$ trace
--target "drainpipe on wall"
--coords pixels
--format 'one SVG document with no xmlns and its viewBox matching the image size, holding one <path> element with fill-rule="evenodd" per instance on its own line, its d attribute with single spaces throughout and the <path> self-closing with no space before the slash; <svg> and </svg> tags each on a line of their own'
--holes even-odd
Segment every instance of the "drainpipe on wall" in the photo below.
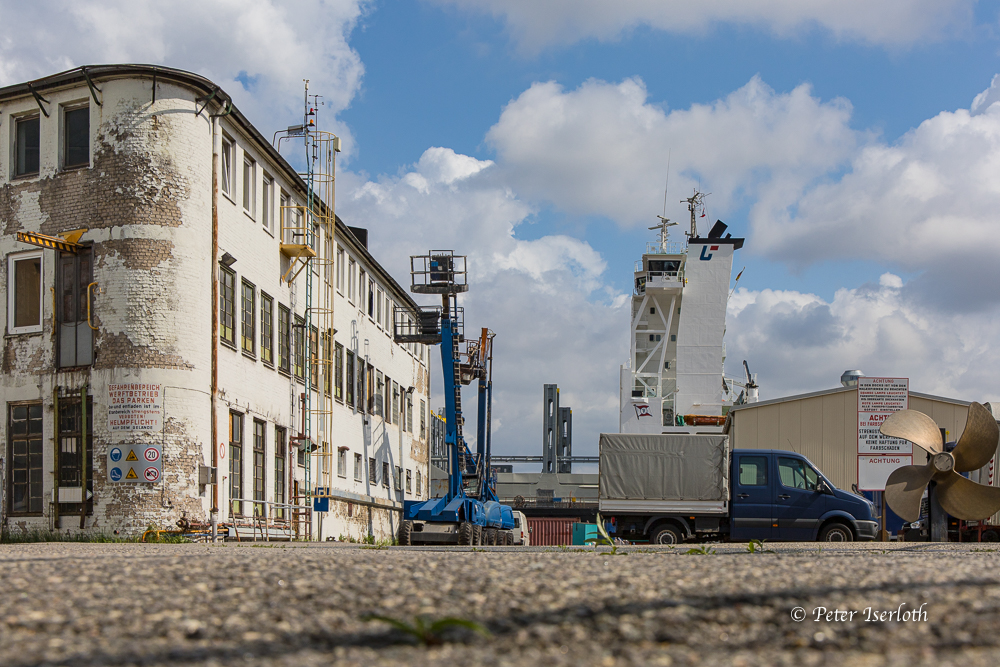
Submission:
<svg viewBox="0 0 1000 667">
<path fill-rule="evenodd" d="M 216 473 L 212 489 L 211 530 L 211 542 L 217 542 L 218 535 L 219 494 L 218 482 L 222 473 L 218 470 L 217 417 L 218 366 L 219 299 L 218 268 L 218 195 L 219 185 L 218 176 L 221 147 L 221 135 L 219 131 L 220 122 L 218 117 L 212 115 L 212 209 L 211 302 L 212 321 L 210 418 L 211 422 L 211 464 Z"/>
</svg>

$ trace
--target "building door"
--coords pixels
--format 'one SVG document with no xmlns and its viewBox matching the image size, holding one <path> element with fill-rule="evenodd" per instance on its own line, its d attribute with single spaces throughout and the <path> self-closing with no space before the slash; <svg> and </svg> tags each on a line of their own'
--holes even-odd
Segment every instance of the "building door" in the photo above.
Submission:
<svg viewBox="0 0 1000 667">
<path fill-rule="evenodd" d="M 59 413 L 58 418 L 59 430 L 58 443 L 59 513 L 80 515 L 82 498 L 87 497 L 87 514 L 93 514 L 92 494 L 93 490 L 93 418 L 92 397 L 87 397 L 86 445 L 83 440 L 84 428 L 81 402 L 78 393 L 73 397 L 60 397 L 58 405 Z M 82 480 L 85 465 L 86 475 L 86 490 L 82 490 Z"/>
<path fill-rule="evenodd" d="M 89 306 L 89 287 L 92 282 L 92 252 L 90 248 L 83 248 L 77 253 L 60 253 L 56 290 L 59 296 L 56 306 L 58 326 L 58 364 L 60 368 L 87 366 L 93 364 L 93 331 L 88 320 Z"/>
<path fill-rule="evenodd" d="M 731 530 L 730 535 L 733 540 L 768 539 L 772 538 L 772 495 L 769 483 L 769 455 L 734 453 L 733 500 L 731 507 Z"/>
</svg>

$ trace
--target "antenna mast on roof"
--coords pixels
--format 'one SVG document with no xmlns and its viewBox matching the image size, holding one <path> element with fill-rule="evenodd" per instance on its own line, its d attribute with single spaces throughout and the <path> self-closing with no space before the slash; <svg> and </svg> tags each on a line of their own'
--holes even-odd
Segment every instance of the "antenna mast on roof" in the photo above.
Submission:
<svg viewBox="0 0 1000 667">
<path fill-rule="evenodd" d="M 702 193 L 695 189 L 692 196 L 684 200 L 681 200 L 681 203 L 687 203 L 691 218 L 691 229 L 689 233 L 689 237 L 697 238 L 698 234 L 696 222 L 696 212 L 700 209 L 704 209 L 704 198 L 712 193 Z"/>
</svg>

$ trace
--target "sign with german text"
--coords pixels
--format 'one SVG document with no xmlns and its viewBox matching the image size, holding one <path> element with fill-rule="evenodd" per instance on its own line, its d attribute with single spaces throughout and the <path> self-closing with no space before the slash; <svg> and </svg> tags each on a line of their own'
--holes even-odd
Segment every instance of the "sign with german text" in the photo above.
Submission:
<svg viewBox="0 0 1000 667">
<path fill-rule="evenodd" d="M 161 430 L 163 410 L 163 393 L 161 384 L 132 383 L 115 383 L 108 386 L 108 427 L 110 431 L 140 432 L 144 431 L 153 432 Z"/>
<path fill-rule="evenodd" d="M 884 491 L 887 479 L 892 472 L 900 467 L 912 464 L 912 456 L 908 455 L 899 456 L 858 456 L 858 489 L 865 491 Z"/>
<path fill-rule="evenodd" d="M 860 377 L 858 381 L 858 455 L 912 455 L 912 444 L 905 440 L 883 436 L 879 430 L 882 423 L 893 413 L 908 409 L 908 378 L 880 378 Z"/>
</svg>

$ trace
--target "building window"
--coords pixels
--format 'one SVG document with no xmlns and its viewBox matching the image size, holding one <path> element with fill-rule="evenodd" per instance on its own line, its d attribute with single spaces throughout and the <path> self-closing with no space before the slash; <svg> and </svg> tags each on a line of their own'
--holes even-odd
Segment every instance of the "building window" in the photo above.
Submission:
<svg viewBox="0 0 1000 667">
<path fill-rule="evenodd" d="M 235 148 L 233 143 L 229 138 L 224 136 L 222 140 L 221 169 L 221 186 L 223 193 L 232 198 L 234 190 L 234 178 L 235 174 L 233 169 Z"/>
<path fill-rule="evenodd" d="M 392 419 L 394 423 L 400 423 L 399 415 L 400 401 L 400 386 L 394 381 L 392 384 Z"/>
<path fill-rule="evenodd" d="M 290 336 L 291 332 L 290 327 L 290 311 L 286 306 L 279 304 L 278 311 L 278 364 L 279 370 L 289 374 L 291 361 L 290 356 Z"/>
<path fill-rule="evenodd" d="M 362 455 L 357 453 L 354 456 L 354 480 L 358 482 L 362 482 Z"/>
<path fill-rule="evenodd" d="M 87 396 L 87 423 L 85 429 L 83 423 L 82 404 L 78 393 L 74 396 L 60 397 L 58 401 L 58 444 L 56 468 L 58 472 L 58 488 L 81 490 L 81 498 L 85 495 L 82 490 L 84 471 L 86 476 L 86 490 L 93 492 L 93 468 L 94 450 L 93 427 L 93 403 L 91 397 Z M 79 514 L 82 507 L 81 502 L 59 502 L 59 513 Z M 87 514 L 93 514 L 93 503 L 92 498 L 87 504 Z M 82 444 L 84 430 L 86 434 L 86 448 Z"/>
<path fill-rule="evenodd" d="M 332 388 L 331 385 L 332 380 L 331 375 L 335 373 L 338 383 L 342 382 L 340 378 L 342 371 L 342 358 L 339 366 L 336 361 L 336 355 L 331 357 L 332 332 L 328 330 L 323 335 L 322 345 L 323 349 L 323 383 L 325 395 L 330 396 Z M 342 351 L 342 346 L 337 343 L 336 348 Z M 342 400 L 342 394 L 337 395 L 338 400 Z"/>
<path fill-rule="evenodd" d="M 384 320 L 384 328 L 391 336 L 392 330 L 392 321 L 393 303 L 387 294 L 385 299 Z"/>
<path fill-rule="evenodd" d="M 413 418 L 412 414 L 413 410 L 413 401 L 411 392 L 406 392 L 406 431 L 412 434 L 413 430 Z"/>
<path fill-rule="evenodd" d="M 286 429 L 279 427 L 275 427 L 275 451 L 274 468 L 275 472 L 274 483 L 274 502 L 280 505 L 287 503 L 286 494 L 285 470 L 287 453 L 286 444 Z M 285 518 L 284 509 L 279 507 L 275 513 L 276 518 Z"/>
<path fill-rule="evenodd" d="M 375 306 L 375 288 L 373 280 L 369 280 L 368 283 L 367 312 L 369 317 L 374 318 L 375 312 L 374 310 Z"/>
<path fill-rule="evenodd" d="M 291 214 L 290 209 L 291 203 L 289 195 L 282 191 L 280 194 L 280 201 L 279 216 L 280 226 L 279 233 L 281 243 L 291 243 L 291 231 L 286 231 L 291 225 Z"/>
<path fill-rule="evenodd" d="M 421 497 L 422 483 L 422 479 L 421 471 L 417 469 L 416 474 L 416 490 L 415 494 L 417 497 Z"/>
<path fill-rule="evenodd" d="M 390 469 L 388 462 L 382 462 L 382 487 L 389 488 Z"/>
<path fill-rule="evenodd" d="M 253 448 L 253 469 L 254 501 L 256 501 L 254 508 L 254 516 L 264 515 L 265 487 L 265 445 L 266 425 L 264 421 L 254 419 Z"/>
<path fill-rule="evenodd" d="M 337 343 L 335 347 L 334 360 L 335 398 L 339 401 L 343 401 L 343 373 L 344 351 L 342 344 Z"/>
<path fill-rule="evenodd" d="M 411 470 L 407 468 L 406 473 L 406 493 L 412 493 L 411 478 Z"/>
<path fill-rule="evenodd" d="M 346 478 L 347 454 L 346 448 L 338 448 L 338 455 L 337 472 L 338 476 L 342 478 Z"/>
<path fill-rule="evenodd" d="M 244 156 L 243 175 L 243 209 L 251 218 L 255 218 L 255 207 L 256 199 L 255 195 L 256 177 L 256 165 L 254 160 L 248 156 Z"/>
<path fill-rule="evenodd" d="M 295 315 L 294 334 L 294 349 L 293 354 L 294 374 L 296 378 L 304 381 L 304 366 L 305 324 L 303 319 Z"/>
<path fill-rule="evenodd" d="M 235 273 L 228 268 L 220 266 L 220 337 L 223 342 L 235 348 L 236 343 L 235 336 Z"/>
<path fill-rule="evenodd" d="M 90 324 L 88 301 L 90 294 L 89 287 L 92 281 L 92 252 L 90 248 L 82 248 L 76 253 L 60 253 L 56 285 L 56 313 L 58 340 L 57 345 L 58 367 L 63 368 L 87 366 L 93 363 L 93 330 Z"/>
<path fill-rule="evenodd" d="M 317 327 L 310 327 L 309 340 L 310 388 L 314 391 L 318 389 L 319 383 L 318 378 L 320 362 L 319 356 L 321 353 L 318 340 L 319 336 Z M 329 356 L 324 356 L 324 364 L 329 358 Z"/>
<path fill-rule="evenodd" d="M 384 379 L 381 371 L 377 371 L 376 376 L 375 399 L 374 414 L 385 417 L 384 404 Z"/>
<path fill-rule="evenodd" d="M 377 485 L 378 481 L 377 467 L 377 463 L 375 459 L 370 457 L 369 460 L 369 484 Z"/>
<path fill-rule="evenodd" d="M 261 218 L 264 229 L 273 235 L 273 207 L 274 179 L 264 172 L 262 187 L 262 203 Z"/>
<path fill-rule="evenodd" d="M 90 147 L 89 143 L 90 133 L 89 106 L 65 110 L 63 121 L 64 128 L 63 135 L 64 142 L 63 149 L 63 165 L 66 169 L 89 166 L 90 160 Z"/>
<path fill-rule="evenodd" d="M 403 482 L 402 477 L 402 469 L 399 465 L 395 467 L 394 486 L 395 490 L 401 491 Z"/>
<path fill-rule="evenodd" d="M 348 262 L 347 285 L 347 297 L 352 304 L 355 300 L 355 289 L 354 291 L 356 268 L 356 263 L 353 259 L 349 259 Z"/>
<path fill-rule="evenodd" d="M 420 401 L 420 434 L 421 438 L 426 437 L 426 423 L 425 406 L 425 402 L 422 398 Z"/>
<path fill-rule="evenodd" d="M 355 389 L 355 358 L 353 353 L 348 350 L 346 357 L 346 404 L 351 407 L 354 407 Z"/>
<path fill-rule="evenodd" d="M 31 117 L 16 119 L 15 124 L 15 162 L 14 177 L 37 175 L 39 173 L 40 161 L 40 134 L 39 117 L 36 115 Z"/>
<path fill-rule="evenodd" d="M 42 331 L 42 291 L 41 287 L 42 271 L 42 251 L 11 254 L 8 259 L 8 331 L 12 334 L 35 333 Z"/>
<path fill-rule="evenodd" d="M 261 295 L 261 359 L 263 363 L 270 366 L 274 364 L 273 355 L 273 298 L 262 292 Z"/>
<path fill-rule="evenodd" d="M 43 460 L 42 403 L 35 404 L 9 405 L 8 438 L 8 456 L 9 466 L 8 481 L 10 514 L 41 514 L 43 510 Z"/>
<path fill-rule="evenodd" d="M 242 503 L 243 489 L 243 414 L 235 412 L 230 412 L 230 445 L 229 490 L 231 515 L 242 515 L 243 511 Z"/>
<path fill-rule="evenodd" d="M 376 372 L 374 368 L 371 364 L 367 364 L 365 388 L 365 394 L 367 398 L 367 410 L 369 414 L 376 414 L 376 397 L 375 386 Z"/>
<path fill-rule="evenodd" d="M 342 293 L 344 288 L 345 269 L 344 264 L 345 253 L 342 247 L 338 246 L 337 248 L 336 261 L 336 289 Z"/>
<path fill-rule="evenodd" d="M 383 310 L 382 306 L 383 302 L 383 298 L 381 289 L 376 288 L 376 308 L 375 319 L 378 326 L 383 326 L 383 318 L 382 316 Z"/>
<path fill-rule="evenodd" d="M 256 322 L 255 293 L 255 286 L 251 283 L 244 279 L 242 282 L 242 295 L 241 299 L 242 311 L 242 332 L 241 339 L 243 352 L 251 356 L 255 354 L 255 326 Z"/>
</svg>

